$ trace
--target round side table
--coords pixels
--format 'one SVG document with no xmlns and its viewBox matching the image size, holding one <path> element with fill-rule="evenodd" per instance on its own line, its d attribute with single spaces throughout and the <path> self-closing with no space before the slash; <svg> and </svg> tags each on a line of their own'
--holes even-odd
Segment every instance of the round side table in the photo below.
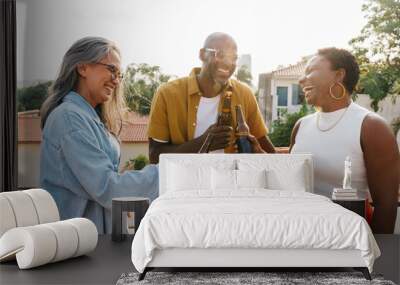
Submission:
<svg viewBox="0 0 400 285">
<path fill-rule="evenodd" d="M 149 198 L 139 197 L 121 197 L 117 198 L 112 198 L 112 241 L 122 241 L 129 237 L 133 237 L 137 229 L 149 206 L 150 202 Z"/>
</svg>

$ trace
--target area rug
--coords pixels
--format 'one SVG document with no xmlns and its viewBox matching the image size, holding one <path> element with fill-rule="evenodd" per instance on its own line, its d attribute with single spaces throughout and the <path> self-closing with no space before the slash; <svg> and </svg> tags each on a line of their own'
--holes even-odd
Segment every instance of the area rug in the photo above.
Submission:
<svg viewBox="0 0 400 285">
<path fill-rule="evenodd" d="M 119 285 L 145 285 L 150 284 L 165 285 L 163 284 L 178 285 L 194 284 L 233 285 L 261 284 L 274 285 L 321 284 L 327 285 L 364 284 L 379 284 L 396 285 L 392 281 L 384 280 L 382 276 L 378 275 L 372 275 L 373 281 L 366 280 L 361 272 L 148 272 L 144 280 L 138 281 L 139 273 L 130 273 L 122 274 L 116 284 Z"/>
</svg>

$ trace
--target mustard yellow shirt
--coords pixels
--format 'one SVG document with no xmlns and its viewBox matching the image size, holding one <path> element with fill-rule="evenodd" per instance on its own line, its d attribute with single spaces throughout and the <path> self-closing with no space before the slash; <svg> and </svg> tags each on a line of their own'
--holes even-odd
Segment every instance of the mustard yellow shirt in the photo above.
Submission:
<svg viewBox="0 0 400 285">
<path fill-rule="evenodd" d="M 196 127 L 197 109 L 202 95 L 197 82 L 196 75 L 200 72 L 200 68 L 194 68 L 188 77 L 180 78 L 162 85 L 158 90 L 153 98 L 148 129 L 148 137 L 158 140 L 167 141 L 173 144 L 181 144 L 193 139 Z M 236 80 L 230 79 L 228 85 L 232 91 L 231 102 L 231 109 L 233 129 L 236 125 L 235 105 L 241 104 L 245 119 L 250 129 L 250 133 L 257 138 L 267 135 L 267 129 L 257 104 L 256 99 L 249 87 L 242 83 Z M 227 147 L 224 152 L 234 152 L 234 147 Z M 219 112 L 221 112 L 223 100 L 221 97 L 219 108 Z M 232 142 L 234 142 L 234 132 L 232 135 Z"/>
</svg>

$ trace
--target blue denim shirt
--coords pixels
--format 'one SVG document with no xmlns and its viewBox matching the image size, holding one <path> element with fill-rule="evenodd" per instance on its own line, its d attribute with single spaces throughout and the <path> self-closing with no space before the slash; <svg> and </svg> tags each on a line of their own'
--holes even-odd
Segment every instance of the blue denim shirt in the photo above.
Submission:
<svg viewBox="0 0 400 285">
<path fill-rule="evenodd" d="M 99 233 L 111 233 L 111 211 L 112 197 L 135 196 L 148 197 L 152 202 L 158 195 L 158 166 L 150 165 L 139 171 L 127 171 L 121 174 L 118 172 L 119 160 L 119 145 L 116 145 L 110 137 L 111 135 L 101 121 L 94 108 L 81 96 L 75 92 L 71 92 L 64 97 L 63 102 L 50 113 L 44 127 L 41 147 L 40 178 L 41 187 L 49 192 L 54 198 L 59 209 L 61 218 L 66 219 L 77 217 L 85 217 L 93 221 L 96 225 Z"/>
</svg>

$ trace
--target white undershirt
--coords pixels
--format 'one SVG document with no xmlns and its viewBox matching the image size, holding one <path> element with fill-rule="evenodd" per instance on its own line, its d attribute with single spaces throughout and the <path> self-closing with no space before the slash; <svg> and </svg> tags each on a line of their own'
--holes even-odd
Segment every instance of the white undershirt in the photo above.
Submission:
<svg viewBox="0 0 400 285">
<path fill-rule="evenodd" d="M 196 115 L 196 126 L 194 136 L 194 138 L 201 136 L 211 125 L 217 123 L 218 113 L 218 108 L 220 101 L 222 95 L 220 95 L 210 98 L 201 96 Z M 222 153 L 225 151 L 222 149 L 211 152 L 214 153 Z"/>
<path fill-rule="evenodd" d="M 198 107 L 196 117 L 196 126 L 194 136 L 194 138 L 201 136 L 208 128 L 212 124 L 216 123 L 218 115 L 218 108 L 220 100 L 220 95 L 211 98 L 205 97 L 201 97 Z"/>
</svg>

